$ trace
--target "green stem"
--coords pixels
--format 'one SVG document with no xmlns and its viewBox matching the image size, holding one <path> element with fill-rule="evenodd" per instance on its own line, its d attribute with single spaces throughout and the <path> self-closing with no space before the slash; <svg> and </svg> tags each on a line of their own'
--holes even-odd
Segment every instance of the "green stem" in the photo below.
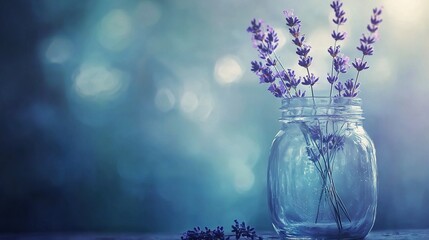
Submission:
<svg viewBox="0 0 429 240">
<path fill-rule="evenodd" d="M 287 87 L 286 89 L 287 93 L 291 99 L 292 95 L 290 93 L 289 89 Z M 274 64 L 274 67 L 277 73 L 280 75 L 280 73 L 276 66 Z M 284 80 L 285 79 L 283 79 L 280 77 L 281 80 L 286 87 L 286 84 Z"/>
<path fill-rule="evenodd" d="M 331 70 L 331 75 L 333 75 L 334 67 L 334 57 L 332 57 Z M 330 98 L 331 100 L 332 94 L 333 83 L 331 83 Z M 335 51 L 335 49 L 337 45 L 337 40 L 334 41 L 334 46 L 333 50 Z M 339 25 L 337 25 L 337 33 L 339 29 Z"/>
<path fill-rule="evenodd" d="M 324 172 L 321 176 L 323 182 L 324 182 L 321 192 L 325 191 L 328 198 L 333 208 L 333 214 L 337 224 L 339 230 L 342 229 L 341 216 L 339 210 L 339 206 L 335 197 L 336 191 L 334 186 L 331 190 L 330 187 L 326 185 L 326 180 L 328 177 L 328 181 L 332 187 L 333 185 L 333 179 L 331 173 L 330 175 L 329 167 L 327 161 L 328 161 L 325 157 L 323 153 L 321 148 L 322 146 L 322 141 L 320 145 L 320 146 L 313 140 L 312 142 L 319 151 L 320 154 L 323 160 L 324 165 L 325 169 L 323 172 Z M 320 210 L 320 203 L 319 201 L 318 209 Z M 321 170 L 324 167 L 320 166 Z M 318 214 L 317 212 L 317 218 L 318 216 L 319 212 Z"/>
<path fill-rule="evenodd" d="M 283 70 L 286 71 L 286 70 L 283 65 L 279 58 L 274 51 L 273 53 L 276 59 L 279 63 Z"/>
<path fill-rule="evenodd" d="M 315 101 L 313 87 L 311 84 L 310 86 L 312 97 L 314 108 L 316 104 L 315 105 Z M 308 78 L 310 79 L 310 72 L 308 67 L 306 67 L 307 73 Z"/>
</svg>

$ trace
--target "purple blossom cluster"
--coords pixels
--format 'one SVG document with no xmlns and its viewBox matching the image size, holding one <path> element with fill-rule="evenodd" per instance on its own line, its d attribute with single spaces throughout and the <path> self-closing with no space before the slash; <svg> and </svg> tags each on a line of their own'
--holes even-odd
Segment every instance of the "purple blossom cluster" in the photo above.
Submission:
<svg viewBox="0 0 429 240">
<path fill-rule="evenodd" d="M 306 92 L 299 89 L 299 84 L 310 87 L 312 98 L 314 98 L 313 86 L 320 80 L 309 70 L 314 58 L 310 56 L 311 46 L 306 43 L 306 37 L 301 32 L 301 20 L 291 11 L 284 11 L 284 15 L 289 32 L 292 37 L 292 43 L 297 47 L 295 53 L 299 56 L 298 65 L 306 69 L 307 74 L 302 77 L 296 76 L 294 71 L 290 69 L 285 69 L 277 56 L 275 52 L 278 46 L 279 40 L 277 34 L 273 28 L 269 26 L 264 27 L 262 20 L 253 19 L 250 26 L 247 28 L 247 32 L 251 33 L 253 45 L 257 50 L 259 54 L 260 60 L 251 62 L 251 70 L 258 76 L 260 83 L 265 83 L 269 84 L 268 90 L 276 97 L 283 98 L 304 97 Z M 358 81 L 360 72 L 369 68 L 368 63 L 364 60 L 366 56 L 373 55 L 374 50 L 373 45 L 378 38 L 378 31 L 381 20 L 382 8 L 377 8 L 373 9 L 370 23 L 367 27 L 368 33 L 361 36 L 359 45 L 356 49 L 362 53 L 362 58 L 356 58 L 351 64 L 357 71 L 356 78 L 347 80 L 343 84 L 340 80 L 340 75 L 346 73 L 350 67 L 350 61 L 348 57 L 341 53 L 341 47 L 340 42 L 346 39 L 348 33 L 340 31 L 340 26 L 347 22 L 346 13 L 343 9 L 343 2 L 340 0 L 334 0 L 330 5 L 334 12 L 334 17 L 332 20 L 336 27 L 331 34 L 334 44 L 328 48 L 328 52 L 332 58 L 331 72 L 327 74 L 327 80 L 331 86 L 329 96 L 332 97 L 333 89 L 339 92 L 335 97 L 356 97 L 359 92 L 359 85 Z"/>
<path fill-rule="evenodd" d="M 230 240 L 231 236 L 225 235 L 223 227 L 218 226 L 216 229 L 212 230 L 206 227 L 203 231 L 200 227 L 195 227 L 195 228 L 186 232 L 181 236 L 181 240 Z M 231 225 L 232 230 L 230 231 L 234 234 L 234 239 L 238 240 L 242 239 L 251 240 L 262 240 L 263 238 L 257 235 L 255 229 L 244 222 L 239 223 L 237 220 L 234 220 L 234 225 Z"/>
<path fill-rule="evenodd" d="M 337 134 L 330 133 L 328 134 L 324 134 L 321 129 L 320 125 L 312 125 L 308 127 L 308 131 L 310 139 L 318 146 L 318 150 L 316 150 L 310 146 L 307 146 L 306 151 L 307 151 L 307 155 L 310 161 L 315 162 L 319 161 L 321 157 L 327 156 L 328 152 L 337 151 L 343 149 L 345 141 L 344 136 Z"/>
<path fill-rule="evenodd" d="M 250 26 L 246 30 L 252 34 L 253 45 L 257 50 L 261 60 L 251 62 L 251 71 L 255 73 L 259 78 L 260 83 L 265 83 L 269 84 L 268 90 L 276 97 L 283 97 L 287 98 L 296 97 L 305 97 L 305 91 L 298 90 L 298 86 L 301 82 L 301 77 L 297 77 L 292 69 L 285 69 L 280 63 L 280 70 L 278 66 L 278 58 L 275 53 L 275 51 L 278 45 L 278 39 L 277 34 L 273 28 L 267 25 L 265 33 L 262 29 L 263 25 L 261 20 L 257 21 L 253 19 Z"/>
<path fill-rule="evenodd" d="M 270 56 L 275 50 L 278 46 L 279 38 L 278 40 L 277 34 L 272 27 L 268 26 L 266 28 L 266 32 L 263 31 L 262 26 L 262 20 L 257 21 L 254 18 L 251 22 L 251 26 L 247 27 L 247 32 L 252 33 L 252 40 L 254 47 L 258 50 L 260 58 L 266 60 L 271 60 Z M 275 61 L 271 62 L 275 65 Z"/>
<path fill-rule="evenodd" d="M 299 56 L 298 65 L 306 69 L 308 75 L 303 77 L 302 85 L 310 86 L 312 97 L 314 98 L 313 86 L 319 79 L 318 77 L 314 76 L 314 74 L 309 72 L 309 68 L 312 63 L 313 59 L 309 54 L 311 49 L 310 45 L 306 44 L 305 39 L 306 41 L 305 35 L 301 34 L 301 22 L 298 17 L 294 15 L 293 11 L 284 11 L 286 23 L 289 29 L 289 33 L 292 35 L 293 39 L 292 41 L 297 48 L 295 53 Z M 298 97 L 300 96 L 296 94 Z"/>
<path fill-rule="evenodd" d="M 234 233 L 236 239 L 240 239 L 242 237 L 246 239 L 257 240 L 262 240 L 263 238 L 258 236 L 255 231 L 255 229 L 245 224 L 245 222 L 240 223 L 236 220 L 234 220 L 234 225 L 230 226 L 232 227 L 232 233 Z"/>
<path fill-rule="evenodd" d="M 344 146 L 344 136 L 340 136 L 336 134 L 323 134 L 322 130 L 320 126 L 321 125 L 313 125 L 308 127 L 308 131 L 312 140 L 316 141 L 316 144 L 322 146 L 321 151 L 322 154 L 328 152 L 326 151 L 334 149 L 337 150 L 342 149 Z"/>
<path fill-rule="evenodd" d="M 297 16 L 294 16 L 294 13 L 291 11 L 284 11 L 285 18 L 286 22 L 286 24 L 289 28 L 289 32 L 292 36 L 293 38 L 292 42 L 297 46 L 296 54 L 300 57 L 299 58 L 298 64 L 304 68 L 308 68 L 311 64 L 313 59 L 312 57 L 308 55 L 310 51 L 311 47 L 305 43 L 305 36 L 301 34 L 301 22 Z"/>
<path fill-rule="evenodd" d="M 216 229 L 212 230 L 206 227 L 205 226 L 205 230 L 201 230 L 200 227 L 196 227 L 192 230 L 189 230 L 181 236 L 181 240 L 226 240 L 224 232 L 223 227 L 217 227 Z"/>
<path fill-rule="evenodd" d="M 268 26 L 267 25 L 265 33 L 262 28 L 263 24 L 262 20 L 257 21 L 256 19 L 253 19 L 250 26 L 247 28 L 247 32 L 251 33 L 252 37 L 253 46 L 257 49 L 260 59 L 264 62 L 258 61 L 251 61 L 251 71 L 255 73 L 259 77 L 260 83 L 268 83 L 269 85 L 268 90 L 272 92 L 274 96 L 279 97 L 286 97 L 290 95 L 286 89 L 285 84 L 281 79 L 276 85 L 276 79 L 280 78 L 279 72 L 276 67 L 277 63 L 276 59 L 272 58 L 272 56 L 278 45 L 279 40 L 275 31 L 272 27 Z"/>
<path fill-rule="evenodd" d="M 382 8 L 374 8 L 373 13 L 370 19 L 370 23 L 367 26 L 368 34 L 363 34 L 360 40 L 360 44 L 357 48 L 362 54 L 362 58 L 356 58 L 352 64 L 354 68 L 355 68 L 357 72 L 355 80 L 353 84 L 353 87 L 349 95 L 355 97 L 359 93 L 359 89 L 360 85 L 358 82 L 360 72 L 369 68 L 368 62 L 364 60 L 365 57 L 373 55 L 374 50 L 373 45 L 378 39 L 378 32 L 379 26 L 382 21 L 381 16 L 382 12 Z"/>
<path fill-rule="evenodd" d="M 333 30 L 331 36 L 334 41 L 334 45 L 328 48 L 328 52 L 332 58 L 331 73 L 327 73 L 327 79 L 330 85 L 331 85 L 330 90 L 330 98 L 332 95 L 333 87 L 335 83 L 339 80 L 339 75 L 346 73 L 349 67 L 349 58 L 343 54 L 341 54 L 341 47 L 337 42 L 345 40 L 347 33 L 339 31 L 340 26 L 345 24 L 347 22 L 347 18 L 345 16 L 345 12 L 342 7 L 343 7 L 343 3 L 339 0 L 335 0 L 330 5 L 334 12 L 334 17 L 332 20 L 336 26 L 336 30 Z M 342 85 L 339 81 L 337 84 Z"/>
</svg>

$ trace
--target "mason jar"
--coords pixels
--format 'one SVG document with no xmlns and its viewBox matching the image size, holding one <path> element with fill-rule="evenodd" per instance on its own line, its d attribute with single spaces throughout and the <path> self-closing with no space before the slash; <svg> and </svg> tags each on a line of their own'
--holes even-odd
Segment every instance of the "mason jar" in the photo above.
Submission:
<svg viewBox="0 0 429 240">
<path fill-rule="evenodd" d="M 281 127 L 272 144 L 269 160 L 268 173 L 268 197 L 272 223 L 278 234 L 284 239 L 296 238 L 303 239 L 357 239 L 365 237 L 373 226 L 375 220 L 377 203 L 377 182 L 376 159 L 374 144 L 363 127 L 363 115 L 360 98 L 300 98 L 284 99 L 281 108 Z"/>
</svg>

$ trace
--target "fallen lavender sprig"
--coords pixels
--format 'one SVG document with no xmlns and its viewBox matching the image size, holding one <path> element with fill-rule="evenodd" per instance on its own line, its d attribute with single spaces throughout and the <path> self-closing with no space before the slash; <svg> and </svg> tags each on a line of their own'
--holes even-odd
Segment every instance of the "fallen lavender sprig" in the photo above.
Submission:
<svg viewBox="0 0 429 240">
<path fill-rule="evenodd" d="M 224 232 L 224 228 L 218 226 L 216 229 L 212 230 L 206 227 L 202 231 L 200 227 L 196 227 L 193 229 L 186 232 L 181 236 L 181 240 L 229 240 L 231 236 L 226 236 Z M 263 238 L 257 235 L 255 229 L 251 227 L 244 222 L 239 223 L 239 220 L 234 220 L 234 225 L 231 226 L 233 235 L 232 236 L 237 240 L 262 240 Z"/>
<path fill-rule="evenodd" d="M 241 239 L 241 237 L 244 237 L 244 239 L 253 240 L 262 240 L 263 238 L 258 236 L 253 228 L 248 225 L 246 226 L 245 222 L 240 223 L 236 220 L 234 220 L 234 225 L 231 226 L 233 230 L 232 231 L 234 234 L 235 232 L 235 238 L 237 239 Z"/>
<path fill-rule="evenodd" d="M 230 238 L 225 238 L 223 227 L 217 227 L 216 229 L 212 230 L 206 227 L 205 228 L 204 230 L 201 230 L 200 227 L 196 227 L 192 230 L 189 230 L 181 236 L 181 240 L 223 240 L 228 239 Z"/>
</svg>

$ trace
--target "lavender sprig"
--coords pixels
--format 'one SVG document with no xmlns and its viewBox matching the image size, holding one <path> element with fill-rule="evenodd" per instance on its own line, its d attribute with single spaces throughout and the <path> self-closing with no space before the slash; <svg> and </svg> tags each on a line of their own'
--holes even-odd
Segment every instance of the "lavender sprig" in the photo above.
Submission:
<svg viewBox="0 0 429 240">
<path fill-rule="evenodd" d="M 259 54 L 260 59 L 264 60 L 264 63 L 256 61 L 251 62 L 251 69 L 259 78 L 261 83 L 269 83 L 270 85 L 267 89 L 276 97 L 291 97 L 289 90 L 286 86 L 285 79 L 283 79 L 281 74 L 277 67 L 277 60 L 271 57 L 274 53 L 278 46 L 279 40 L 277 34 L 273 28 L 267 25 L 266 32 L 262 31 L 263 24 L 262 20 L 257 21 L 256 19 L 253 19 L 250 26 L 247 28 L 247 32 L 252 33 L 252 39 L 253 45 L 257 50 Z M 276 82 L 277 77 L 280 80 L 276 86 Z M 270 69 L 273 68 L 275 72 Z"/>
<path fill-rule="evenodd" d="M 275 83 L 271 83 L 268 89 L 275 97 L 282 97 L 286 91 L 286 88 L 283 82 L 281 80 L 277 86 Z"/>
<path fill-rule="evenodd" d="M 338 95 L 336 96 L 341 97 L 342 95 L 342 93 L 344 89 L 344 86 L 341 81 L 338 81 L 336 85 L 335 84 L 335 88 L 338 92 Z"/>
<path fill-rule="evenodd" d="M 216 229 L 212 230 L 206 227 L 205 226 L 205 230 L 201 230 L 200 227 L 196 227 L 192 230 L 189 230 L 186 232 L 181 236 L 181 240 L 225 240 L 230 238 L 225 238 L 225 236 L 223 228 L 218 226 Z"/>
<path fill-rule="evenodd" d="M 340 45 L 337 45 L 339 41 L 344 41 L 347 35 L 346 32 L 340 32 L 339 27 L 347 22 L 347 18 L 345 16 L 346 12 L 342 9 L 343 3 L 339 0 L 334 0 L 330 5 L 334 12 L 335 16 L 332 20 L 336 25 L 336 29 L 332 32 L 331 36 L 334 40 L 334 45 L 328 48 L 328 53 L 332 56 L 331 73 L 327 75 L 327 79 L 330 84 L 330 98 L 332 97 L 332 93 L 334 84 L 339 78 L 339 73 L 347 73 L 348 63 L 348 57 L 344 56 L 339 56 L 340 52 Z M 334 75 L 334 69 L 337 72 Z"/>
<path fill-rule="evenodd" d="M 263 238 L 258 236 L 253 228 L 245 224 L 245 222 L 243 222 L 240 224 L 237 220 L 233 220 L 235 224 L 231 226 L 233 230 L 232 231 L 235 235 L 236 239 L 240 239 L 241 237 L 245 237 L 245 239 L 252 240 L 263 240 L 261 239 Z"/>
<path fill-rule="evenodd" d="M 286 80 L 284 81 L 286 89 L 292 90 L 293 88 L 295 95 L 294 93 L 293 97 L 301 97 L 305 96 L 305 91 L 301 92 L 302 91 L 298 89 L 298 87 L 301 82 L 301 77 L 297 77 L 295 73 L 296 72 L 291 69 L 287 69 L 287 70 L 280 71 L 279 76 L 280 78 Z"/>
<path fill-rule="evenodd" d="M 212 230 L 206 227 L 203 231 L 200 227 L 195 227 L 195 228 L 186 232 L 181 236 L 181 240 L 229 240 L 231 236 L 226 236 L 224 232 L 224 228 L 218 226 L 216 229 Z M 255 229 L 246 224 L 245 222 L 239 223 L 238 220 L 234 220 L 234 225 L 230 226 L 233 228 L 231 231 L 236 240 L 242 239 L 245 240 L 262 240 L 263 238 L 257 235 Z"/>
<path fill-rule="evenodd" d="M 293 11 L 284 11 L 285 18 L 286 24 L 289 28 L 289 32 L 293 38 L 292 42 L 297 46 L 296 54 L 299 56 L 298 64 L 307 70 L 307 75 L 302 83 L 304 85 L 309 85 L 311 90 L 312 97 L 314 103 L 314 94 L 313 85 L 320 79 L 314 76 L 314 74 L 310 73 L 309 68 L 312 63 L 313 58 L 309 54 L 311 47 L 305 43 L 305 36 L 301 34 L 301 22 L 298 17 L 294 15 Z"/>
<path fill-rule="evenodd" d="M 369 67 L 366 61 L 364 60 L 365 56 L 369 56 L 373 55 L 374 50 L 373 45 L 378 38 L 378 33 L 379 25 L 382 21 L 381 16 L 382 12 L 382 8 L 374 8 L 373 13 L 370 19 L 370 23 L 367 26 L 368 34 L 363 34 L 360 40 L 360 44 L 356 49 L 363 53 L 361 58 L 355 58 L 355 60 L 352 64 L 357 71 L 356 77 L 353 86 L 348 95 L 355 97 L 358 93 L 357 89 L 358 89 L 360 85 L 358 82 L 359 76 L 361 71 L 368 69 Z"/>
<path fill-rule="evenodd" d="M 350 79 L 346 81 L 344 85 L 345 86 L 344 91 L 343 97 L 356 97 L 358 93 L 358 89 L 360 85 L 360 83 L 358 83 L 355 87 L 353 80 L 354 79 Z"/>
</svg>

